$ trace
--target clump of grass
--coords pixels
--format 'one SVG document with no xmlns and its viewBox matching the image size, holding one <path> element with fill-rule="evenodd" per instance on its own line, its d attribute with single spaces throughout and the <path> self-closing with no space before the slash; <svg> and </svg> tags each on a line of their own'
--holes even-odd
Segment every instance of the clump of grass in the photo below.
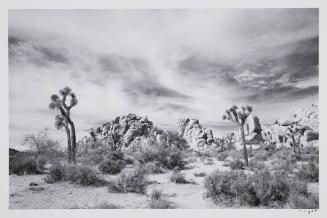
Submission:
<svg viewBox="0 0 327 218">
<path fill-rule="evenodd" d="M 109 192 L 114 192 L 123 193 L 132 192 L 137 193 L 144 194 L 146 189 L 146 180 L 144 172 L 140 170 L 135 169 L 133 170 L 127 170 L 123 171 L 120 173 L 118 178 L 114 180 L 109 182 L 108 189 Z"/>
<path fill-rule="evenodd" d="M 205 177 L 207 174 L 205 172 L 201 172 L 197 173 L 195 171 L 194 176 L 197 177 Z"/>
<path fill-rule="evenodd" d="M 170 209 L 175 208 L 171 202 L 163 198 L 163 196 L 162 191 L 156 189 L 151 192 L 150 196 L 151 202 L 150 200 L 149 207 L 152 209 Z"/>
</svg>

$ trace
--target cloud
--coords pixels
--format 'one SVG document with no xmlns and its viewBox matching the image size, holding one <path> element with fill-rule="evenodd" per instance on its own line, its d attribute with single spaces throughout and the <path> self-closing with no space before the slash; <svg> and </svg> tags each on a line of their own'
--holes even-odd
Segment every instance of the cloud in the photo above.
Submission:
<svg viewBox="0 0 327 218">
<path fill-rule="evenodd" d="M 75 91 L 80 102 L 72 112 L 78 129 L 82 131 L 101 121 L 131 112 L 147 116 L 158 125 L 164 128 L 175 129 L 177 119 L 185 117 L 199 118 L 202 123 L 216 129 L 218 134 L 231 129 L 221 122 L 221 116 L 228 107 L 234 104 L 252 104 L 263 123 L 269 122 L 277 116 L 286 116 L 290 106 L 301 106 L 317 99 L 319 88 L 318 56 L 319 52 L 318 9 L 219 9 L 215 10 L 9 10 L 9 52 L 10 124 L 37 129 L 53 125 L 53 114 L 46 112 L 50 95 L 67 85 Z M 12 133 L 11 140 L 18 140 L 18 135 Z M 19 137 L 25 132 L 21 128 Z"/>
</svg>

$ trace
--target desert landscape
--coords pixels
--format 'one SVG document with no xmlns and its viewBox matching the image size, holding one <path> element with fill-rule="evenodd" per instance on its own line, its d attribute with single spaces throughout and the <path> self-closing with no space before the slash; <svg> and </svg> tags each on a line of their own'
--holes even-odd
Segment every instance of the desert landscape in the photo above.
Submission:
<svg viewBox="0 0 327 218">
<path fill-rule="evenodd" d="M 278 209 L 319 209 L 319 53 L 318 8 L 282 9 L 158 10 L 9 10 L 8 44 L 9 60 L 9 209 L 210 209 L 233 208 Z"/>
</svg>

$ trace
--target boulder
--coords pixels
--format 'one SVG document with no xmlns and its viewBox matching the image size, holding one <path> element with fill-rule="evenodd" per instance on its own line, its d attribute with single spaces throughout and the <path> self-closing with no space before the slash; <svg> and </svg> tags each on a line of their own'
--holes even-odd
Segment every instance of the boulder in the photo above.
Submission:
<svg viewBox="0 0 327 218">
<path fill-rule="evenodd" d="M 188 119 L 180 119 L 177 124 L 178 124 L 178 132 L 180 136 L 186 140 L 191 149 L 196 150 L 194 151 L 204 150 L 208 149 L 213 143 L 214 141 L 214 137 L 211 129 L 203 128 L 200 124 L 199 120 L 195 119 L 191 119 L 187 118 Z"/>
</svg>

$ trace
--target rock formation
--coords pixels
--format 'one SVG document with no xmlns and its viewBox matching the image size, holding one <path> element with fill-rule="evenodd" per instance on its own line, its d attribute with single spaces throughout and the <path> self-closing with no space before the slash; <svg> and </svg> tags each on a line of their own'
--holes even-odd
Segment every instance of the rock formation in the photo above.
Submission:
<svg viewBox="0 0 327 218">
<path fill-rule="evenodd" d="M 138 116 L 134 114 L 127 114 L 129 115 L 119 116 L 113 120 L 105 123 L 100 127 L 96 128 L 96 130 L 92 129 L 90 131 L 90 136 L 92 137 L 87 137 L 83 139 L 84 143 L 90 140 L 96 141 L 97 140 L 103 140 L 108 141 L 108 143 L 114 144 L 119 143 L 119 146 L 123 146 L 127 147 L 136 137 L 149 135 L 154 128 L 152 122 L 145 117 Z"/>
<path fill-rule="evenodd" d="M 268 144 L 275 144 L 279 147 L 284 146 L 291 146 L 295 143 L 300 145 L 301 147 L 309 145 L 318 145 L 313 141 L 317 141 L 319 138 L 319 124 L 318 107 L 316 104 L 312 104 L 309 108 L 302 108 L 295 110 L 291 112 L 288 119 L 281 119 L 274 122 L 271 126 L 267 126 L 263 128 L 264 130 L 263 132 L 264 138 Z"/>
<path fill-rule="evenodd" d="M 194 151 L 204 150 L 211 146 L 214 141 L 212 130 L 205 128 L 202 127 L 197 119 L 192 119 L 186 118 L 188 119 L 180 119 L 178 122 L 178 132 L 180 136 L 184 138 L 187 142 L 191 149 L 196 150 Z"/>
</svg>

